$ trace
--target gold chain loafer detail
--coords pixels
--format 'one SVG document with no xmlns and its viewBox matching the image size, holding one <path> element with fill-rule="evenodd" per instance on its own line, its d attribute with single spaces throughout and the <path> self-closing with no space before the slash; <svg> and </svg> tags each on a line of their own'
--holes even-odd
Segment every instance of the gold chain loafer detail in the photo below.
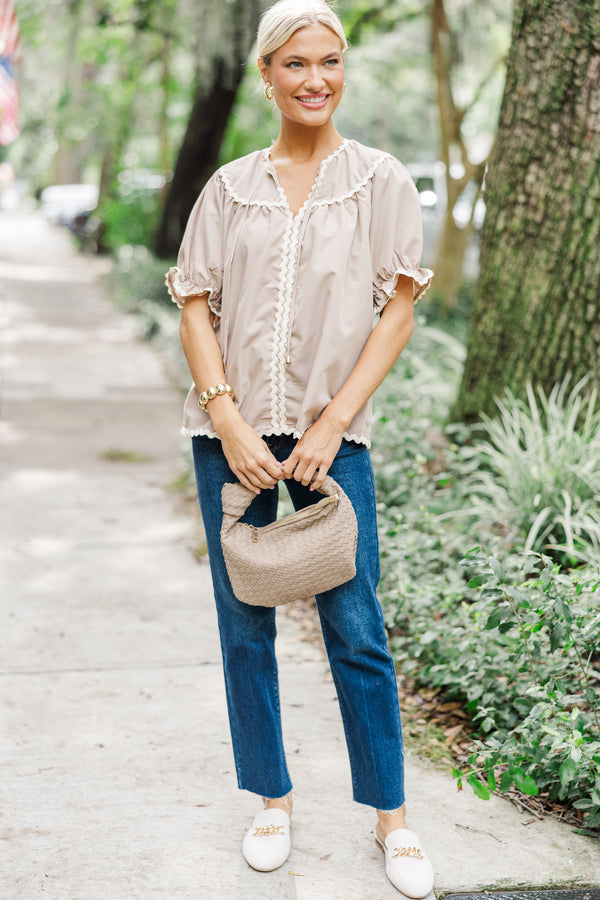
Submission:
<svg viewBox="0 0 600 900">
<path fill-rule="evenodd" d="M 396 858 L 400 856 L 407 857 L 411 857 L 421 859 L 425 858 L 421 850 L 415 847 L 396 847 L 392 855 L 392 858 Z"/>
<path fill-rule="evenodd" d="M 418 836 L 412 831 L 408 829 L 398 829 L 391 832 L 383 841 L 375 834 L 376 841 L 385 854 L 386 873 L 388 878 L 395 888 L 406 896 L 418 900 L 426 897 L 432 891 L 434 878 L 431 863 L 423 851 Z"/>
<path fill-rule="evenodd" d="M 259 871 L 271 871 L 280 867 L 287 859 L 291 850 L 290 821 L 288 813 L 278 808 L 261 810 L 255 817 L 251 827 L 243 839 L 242 850 L 245 859 L 250 866 Z"/>
</svg>

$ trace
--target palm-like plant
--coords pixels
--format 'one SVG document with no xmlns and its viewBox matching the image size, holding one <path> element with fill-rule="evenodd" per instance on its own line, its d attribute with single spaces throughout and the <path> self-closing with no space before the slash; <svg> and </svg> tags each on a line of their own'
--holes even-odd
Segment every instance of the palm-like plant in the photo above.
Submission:
<svg viewBox="0 0 600 900">
<path fill-rule="evenodd" d="M 500 415 L 494 419 L 486 416 L 483 422 L 486 439 L 478 443 L 475 451 L 482 464 L 473 474 L 471 486 L 474 503 L 473 511 L 483 524 L 501 526 L 524 541 L 526 550 L 546 551 L 551 550 L 582 561 L 597 562 L 600 558 L 600 411 L 597 407 L 597 390 L 583 394 L 587 379 L 582 380 L 568 393 L 568 378 L 555 386 L 547 397 L 541 389 L 527 388 L 527 403 L 509 393 L 497 403 Z"/>
</svg>

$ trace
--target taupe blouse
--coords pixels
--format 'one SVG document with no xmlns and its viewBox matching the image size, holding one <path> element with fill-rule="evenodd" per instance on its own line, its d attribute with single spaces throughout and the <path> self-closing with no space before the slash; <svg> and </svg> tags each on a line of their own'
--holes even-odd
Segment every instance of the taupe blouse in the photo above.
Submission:
<svg viewBox="0 0 600 900">
<path fill-rule="evenodd" d="M 349 376 L 372 330 L 374 313 L 379 312 L 393 295 L 398 274 L 413 278 L 415 301 L 428 286 L 433 272 L 419 267 L 423 240 L 418 193 L 406 169 L 391 155 L 348 139 L 322 163 L 309 197 L 295 217 L 290 209 L 267 149 L 255 152 L 221 167 L 207 183 L 190 216 L 176 265 L 166 276 L 172 299 L 181 307 L 189 297 L 207 293 L 226 370 L 241 415 L 260 435 L 289 434 L 299 437 L 315 421 Z M 208 414 L 199 409 L 197 389 L 192 386 L 184 407 L 184 434 L 216 436 Z M 356 414 L 345 437 L 370 446 L 371 401 Z"/>
</svg>

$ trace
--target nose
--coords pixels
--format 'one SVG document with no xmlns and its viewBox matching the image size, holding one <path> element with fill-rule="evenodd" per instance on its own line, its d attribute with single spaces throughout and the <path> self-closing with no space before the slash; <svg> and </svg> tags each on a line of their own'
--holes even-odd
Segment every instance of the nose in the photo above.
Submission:
<svg viewBox="0 0 600 900">
<path fill-rule="evenodd" d="M 309 68 L 306 79 L 306 88 L 316 93 L 323 87 L 324 83 L 321 69 L 319 65 L 314 65 Z"/>
</svg>

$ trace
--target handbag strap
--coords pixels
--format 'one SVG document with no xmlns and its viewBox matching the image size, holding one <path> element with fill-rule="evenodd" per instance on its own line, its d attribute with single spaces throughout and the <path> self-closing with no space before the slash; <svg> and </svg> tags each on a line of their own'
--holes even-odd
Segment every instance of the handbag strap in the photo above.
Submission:
<svg viewBox="0 0 600 900">
<path fill-rule="evenodd" d="M 222 489 L 222 505 L 224 515 L 232 516 L 236 520 L 242 517 L 244 513 L 256 496 L 255 492 L 238 482 L 236 483 L 226 483 Z M 320 493 L 326 496 L 330 496 L 337 493 L 341 490 L 335 480 L 330 476 L 326 476 L 320 488 L 318 489 Z"/>
</svg>

